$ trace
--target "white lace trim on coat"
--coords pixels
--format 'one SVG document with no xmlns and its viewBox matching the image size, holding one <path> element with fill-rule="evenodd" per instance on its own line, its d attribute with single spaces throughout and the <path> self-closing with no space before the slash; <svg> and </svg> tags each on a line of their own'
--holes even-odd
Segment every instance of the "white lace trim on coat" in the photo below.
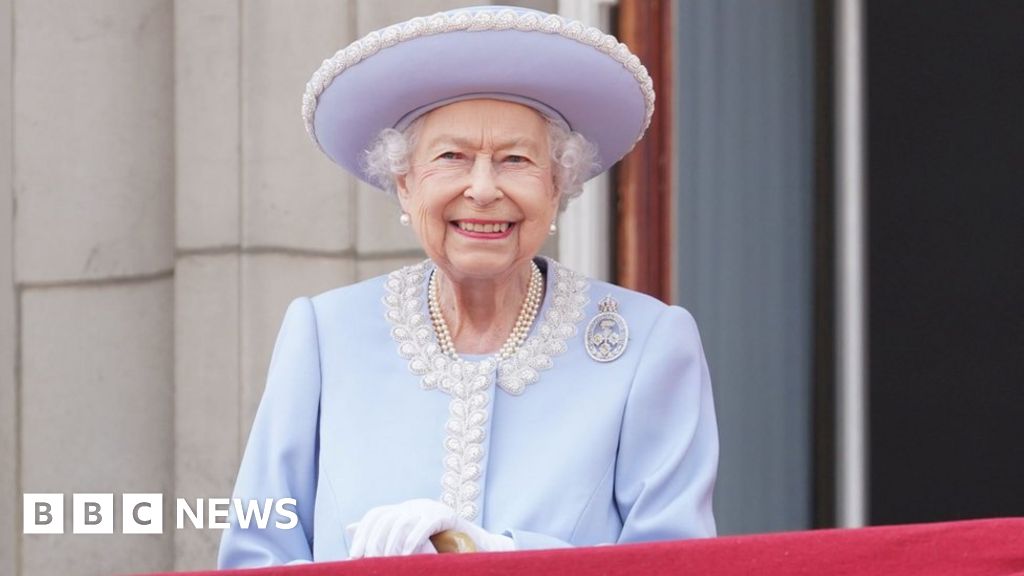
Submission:
<svg viewBox="0 0 1024 576">
<path fill-rule="evenodd" d="M 409 370 L 421 377 L 420 386 L 426 390 L 438 389 L 450 395 L 449 418 L 446 424 L 444 467 L 441 501 L 455 510 L 461 517 L 471 520 L 479 515 L 477 499 L 480 494 L 479 479 L 481 475 L 490 377 L 497 370 L 497 386 L 513 395 L 519 395 L 539 380 L 541 372 L 552 367 L 553 358 L 567 351 L 567 341 L 577 334 L 577 324 L 582 320 L 587 302 L 588 283 L 585 277 L 548 259 L 548 291 L 545 296 L 550 302 L 540 323 L 515 354 L 499 363 L 493 356 L 478 362 L 453 359 L 442 352 L 424 306 L 425 283 L 434 266 L 427 260 L 391 273 L 385 283 L 386 293 L 383 299 L 392 336 L 398 344 L 398 353 L 409 361 Z"/>
</svg>

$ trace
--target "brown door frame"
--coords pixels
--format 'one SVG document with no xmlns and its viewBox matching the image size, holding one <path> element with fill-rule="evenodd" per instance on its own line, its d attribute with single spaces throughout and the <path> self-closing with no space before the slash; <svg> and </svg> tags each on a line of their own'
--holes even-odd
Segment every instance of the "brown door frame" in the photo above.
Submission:
<svg viewBox="0 0 1024 576">
<path fill-rule="evenodd" d="M 657 103 L 653 117 L 645 136 L 618 166 L 616 188 L 617 204 L 616 245 L 616 282 L 625 287 L 640 291 L 669 302 L 672 296 L 672 176 L 672 51 L 672 2 L 668 0 L 619 0 L 616 23 L 618 36 L 646 65 L 657 93 Z"/>
</svg>

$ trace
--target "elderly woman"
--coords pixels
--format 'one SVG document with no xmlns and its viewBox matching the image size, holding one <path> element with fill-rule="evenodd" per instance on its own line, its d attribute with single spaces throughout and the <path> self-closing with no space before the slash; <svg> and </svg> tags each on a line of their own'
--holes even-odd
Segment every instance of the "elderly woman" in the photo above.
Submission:
<svg viewBox="0 0 1024 576">
<path fill-rule="evenodd" d="M 640 139 L 653 111 L 654 94 L 646 70 L 625 46 L 595 29 L 532 10 L 482 7 L 451 11 L 374 32 L 323 63 L 307 87 L 303 110 L 311 137 L 327 155 L 360 178 L 392 193 L 429 259 L 381 277 L 292 302 L 287 311 L 270 366 L 267 384 L 237 479 L 234 497 L 249 500 L 294 498 L 297 523 L 275 515 L 266 527 L 246 526 L 233 514 L 220 548 L 220 566 L 233 567 L 433 552 L 430 536 L 450 528 L 466 533 L 480 550 L 500 551 L 713 536 L 712 495 L 718 456 L 717 429 L 708 372 L 694 320 L 685 310 L 616 286 L 587 278 L 537 254 L 567 202 L 582 191 L 582 182 L 618 161 Z"/>
</svg>

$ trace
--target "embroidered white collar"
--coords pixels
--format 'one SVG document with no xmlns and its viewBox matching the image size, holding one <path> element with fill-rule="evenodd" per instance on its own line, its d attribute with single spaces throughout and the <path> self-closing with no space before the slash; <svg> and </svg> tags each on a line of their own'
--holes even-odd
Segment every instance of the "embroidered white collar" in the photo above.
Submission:
<svg viewBox="0 0 1024 576">
<path fill-rule="evenodd" d="M 518 395 L 539 380 L 541 372 L 553 366 L 552 358 L 567 351 L 567 341 L 577 334 L 577 325 L 584 315 L 589 284 L 584 276 L 568 269 L 553 260 L 545 259 L 548 265 L 547 289 L 540 322 L 515 355 L 499 363 L 491 356 L 479 362 L 453 359 L 443 353 L 438 343 L 424 306 L 425 283 L 435 265 L 429 260 L 391 272 L 386 282 L 386 294 L 383 300 L 387 308 L 386 317 L 392 327 L 391 334 L 398 344 L 398 353 L 408 360 L 410 370 L 421 377 L 421 387 L 428 390 L 437 388 L 451 395 L 460 386 L 475 387 L 476 383 L 498 369 L 497 385 L 509 394 Z"/>
</svg>

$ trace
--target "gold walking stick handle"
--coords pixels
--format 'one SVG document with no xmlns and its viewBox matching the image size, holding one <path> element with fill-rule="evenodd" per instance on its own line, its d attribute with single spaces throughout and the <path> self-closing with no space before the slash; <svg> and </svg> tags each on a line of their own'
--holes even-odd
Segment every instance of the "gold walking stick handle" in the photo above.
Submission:
<svg viewBox="0 0 1024 576">
<path fill-rule="evenodd" d="M 477 552 L 476 546 L 472 539 L 464 532 L 452 530 L 446 530 L 430 536 L 430 541 L 434 546 L 438 553 L 460 553 Z"/>
</svg>

